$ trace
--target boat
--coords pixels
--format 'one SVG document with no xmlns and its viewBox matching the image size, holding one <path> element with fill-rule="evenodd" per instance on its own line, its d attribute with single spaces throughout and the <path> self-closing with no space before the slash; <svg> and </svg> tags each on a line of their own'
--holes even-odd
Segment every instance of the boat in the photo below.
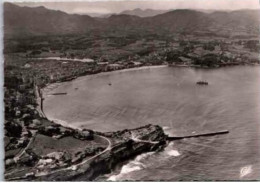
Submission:
<svg viewBox="0 0 260 183">
<path fill-rule="evenodd" d="M 208 82 L 206 81 L 199 81 L 195 84 L 202 85 L 208 85 Z"/>
</svg>

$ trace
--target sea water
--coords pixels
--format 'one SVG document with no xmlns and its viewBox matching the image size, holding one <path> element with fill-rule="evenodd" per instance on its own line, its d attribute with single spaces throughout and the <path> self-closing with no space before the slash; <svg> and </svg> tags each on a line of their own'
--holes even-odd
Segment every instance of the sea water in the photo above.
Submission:
<svg viewBox="0 0 260 183">
<path fill-rule="evenodd" d="M 87 128 L 99 131 L 112 131 L 136 127 L 148 124 L 158 124 L 170 135 L 182 136 L 224 130 L 230 130 L 229 134 L 215 136 L 186 139 L 175 141 L 167 146 L 164 151 L 153 153 L 145 153 L 124 164 L 111 174 L 104 176 L 99 180 L 157 180 L 174 181 L 181 180 L 185 181 L 194 180 L 260 180 L 260 85 L 260 68 L 256 66 L 237 66 L 213 69 L 177 68 L 171 67 L 149 68 L 129 71 L 113 72 L 81 77 L 71 82 L 62 83 L 50 92 L 67 92 L 67 95 L 52 96 L 48 94 L 48 90 L 45 91 L 44 110 L 48 118 L 62 121 L 79 128 Z M 210 84 L 206 86 L 195 85 L 198 80 L 205 80 Z"/>
</svg>

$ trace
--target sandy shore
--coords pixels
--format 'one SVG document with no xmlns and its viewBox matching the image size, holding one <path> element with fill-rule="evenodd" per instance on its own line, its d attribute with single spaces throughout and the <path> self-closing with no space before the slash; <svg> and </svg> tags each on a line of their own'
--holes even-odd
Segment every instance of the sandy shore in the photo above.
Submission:
<svg viewBox="0 0 260 183">
<path fill-rule="evenodd" d="M 168 65 L 158 65 L 154 66 L 147 66 L 131 68 L 119 70 L 112 71 L 106 72 L 102 72 L 95 74 L 90 74 L 78 77 L 71 81 L 78 80 L 82 79 L 86 77 L 91 77 L 93 78 L 101 76 L 109 75 L 115 73 L 120 73 L 132 71 L 135 71 L 149 69 L 161 68 L 168 67 Z M 45 96 L 49 95 L 51 91 L 52 91 L 61 85 L 68 82 L 72 82 L 70 81 L 64 81 L 66 82 L 52 83 L 48 84 L 40 91 L 42 91 L 42 95 Z"/>
<path fill-rule="evenodd" d="M 45 114 L 42 108 L 40 107 L 43 105 L 42 90 L 40 89 L 36 86 L 35 87 L 34 91 L 35 89 L 36 99 L 36 103 L 38 104 L 36 108 L 36 109 L 41 117 L 46 118 Z"/>
</svg>

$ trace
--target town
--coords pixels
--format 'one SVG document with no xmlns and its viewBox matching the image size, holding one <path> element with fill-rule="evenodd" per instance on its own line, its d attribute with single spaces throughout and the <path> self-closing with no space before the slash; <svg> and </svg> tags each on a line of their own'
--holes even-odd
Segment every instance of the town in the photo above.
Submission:
<svg viewBox="0 0 260 183">
<path fill-rule="evenodd" d="M 154 150 L 158 150 L 165 145 L 165 135 L 161 127 L 150 125 L 136 129 L 106 133 L 96 132 L 90 129 L 75 129 L 55 123 L 46 117 L 43 110 L 44 98 L 41 91 L 52 83 L 68 82 L 82 76 L 127 69 L 158 66 L 162 65 L 172 67 L 193 67 L 197 69 L 217 69 L 221 67 L 226 67 L 247 65 L 255 66 L 260 64 L 260 43 L 258 35 L 218 35 L 211 32 L 203 32 L 181 33 L 173 32 L 169 34 L 150 32 L 147 30 L 143 32 L 131 32 L 125 33 L 121 31 L 95 32 L 91 34 L 40 35 L 23 38 L 6 38 L 4 46 L 4 103 L 5 119 L 4 123 L 5 169 L 5 180 L 94 180 L 97 171 L 100 174 L 107 173 L 120 161 L 136 155 Z M 93 166 L 87 178 L 80 175 L 91 169 L 89 164 Z M 101 171 L 103 164 L 106 169 Z M 79 179 L 71 179 L 75 176 Z"/>
<path fill-rule="evenodd" d="M 65 129 L 48 121 L 43 115 L 39 100 L 41 94 L 40 90 L 48 84 L 52 83 L 69 81 L 81 76 L 103 72 L 146 66 L 161 65 L 195 67 L 212 68 L 233 65 L 252 65 L 260 63 L 257 57 L 257 52 L 260 48 L 259 41 L 251 40 L 237 40 L 229 42 L 217 41 L 212 42 L 184 41 L 172 43 L 168 42 L 166 47 L 166 42 L 162 42 L 150 52 L 139 54 L 133 56 L 129 55 L 116 61 L 111 61 L 101 57 L 97 59 L 90 59 L 86 62 L 78 61 L 74 61 L 75 58 L 82 59 L 77 53 L 65 52 L 61 55 L 59 60 L 51 59 L 47 59 L 41 56 L 42 49 L 35 54 L 36 51 L 31 51 L 29 55 L 22 57 L 20 52 L 6 55 L 5 66 L 5 83 L 4 87 L 5 95 L 5 143 L 6 157 L 5 155 L 6 168 L 11 167 L 18 163 L 29 163 L 34 156 L 27 150 L 28 152 L 26 157 L 16 155 L 27 147 L 36 132 L 57 138 L 61 138 L 76 133 Z M 94 132 L 88 131 L 86 138 Z M 93 152 L 98 150 L 92 150 Z"/>
</svg>

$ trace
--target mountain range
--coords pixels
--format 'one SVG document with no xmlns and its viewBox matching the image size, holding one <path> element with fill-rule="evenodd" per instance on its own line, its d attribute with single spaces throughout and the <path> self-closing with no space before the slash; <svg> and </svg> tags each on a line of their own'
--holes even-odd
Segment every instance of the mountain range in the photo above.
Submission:
<svg viewBox="0 0 260 183">
<path fill-rule="evenodd" d="M 123 11 L 120 13 L 118 14 L 134 15 L 134 16 L 145 17 L 150 17 L 165 13 L 170 11 L 172 10 L 159 10 L 147 9 L 143 10 L 139 8 L 138 8 L 131 10 L 127 10 Z"/>
<path fill-rule="evenodd" d="M 176 33 L 186 32 L 184 33 L 206 32 L 223 35 L 236 34 L 259 34 L 260 16 L 259 10 L 241 10 L 226 12 L 228 11 L 216 11 L 209 13 L 186 9 L 174 10 L 166 12 L 161 12 L 154 10 L 145 10 L 137 9 L 130 15 L 129 11 L 123 12 L 119 14 L 101 18 L 99 17 L 93 17 L 86 15 L 70 14 L 60 11 L 48 9 L 42 6 L 38 7 L 21 7 L 11 3 L 4 3 L 4 34 L 6 38 L 45 35 L 79 34 L 84 33 L 104 31 L 120 31 L 125 33 L 134 31 L 159 33 L 163 32 Z"/>
<path fill-rule="evenodd" d="M 172 10 L 161 10 L 147 9 L 143 9 L 145 10 L 138 8 L 131 10 L 126 10 L 119 13 L 84 13 L 84 15 L 88 15 L 92 17 L 107 18 L 111 16 L 112 15 L 131 15 L 141 17 L 149 17 L 154 16 L 165 13 L 170 11 Z"/>
<path fill-rule="evenodd" d="M 108 18 L 109 17 L 112 15 L 116 15 L 120 14 L 131 15 L 142 17 L 149 17 L 154 16 L 168 12 L 174 10 L 159 10 L 149 9 L 145 9 L 135 8 L 137 9 L 130 10 L 126 10 L 119 13 L 84 13 L 84 15 L 88 15 L 92 17 Z M 196 9 L 194 10 L 206 13 L 211 13 L 216 11 L 217 10 L 207 9 Z M 231 10 L 227 10 L 225 11 L 229 11 Z"/>
</svg>

